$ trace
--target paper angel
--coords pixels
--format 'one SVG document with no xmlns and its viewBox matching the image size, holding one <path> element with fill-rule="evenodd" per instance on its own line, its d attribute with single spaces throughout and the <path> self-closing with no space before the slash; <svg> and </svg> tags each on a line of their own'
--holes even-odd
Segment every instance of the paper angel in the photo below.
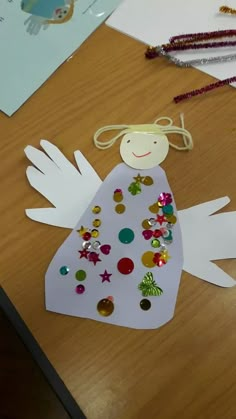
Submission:
<svg viewBox="0 0 236 419">
<path fill-rule="evenodd" d="M 99 129 L 94 137 L 95 146 L 101 149 L 108 148 L 123 135 L 119 151 L 124 162 L 114 168 L 103 182 L 81 153 L 76 150 L 75 157 L 79 170 L 67 160 L 57 147 L 44 139 L 40 143 L 44 151 L 40 151 L 30 146 L 26 147 L 25 154 L 34 165 L 27 168 L 27 177 L 31 185 L 53 204 L 54 208 L 26 210 L 27 216 L 34 220 L 52 225 L 74 229 L 56 253 L 47 270 L 45 290 L 47 310 L 133 328 L 146 329 L 158 328 L 173 317 L 182 269 L 202 279 L 223 287 L 235 286 L 235 281 L 211 261 L 219 259 L 236 257 L 235 246 L 225 246 L 222 237 L 227 236 L 227 241 L 234 243 L 236 239 L 236 211 L 212 215 L 228 203 L 230 199 L 226 197 L 177 212 L 173 194 L 164 171 L 159 165 L 167 156 L 170 145 L 178 149 L 188 150 L 192 148 L 192 138 L 186 128 L 173 127 L 171 119 L 167 125 L 112 126 Z M 98 141 L 99 135 L 107 129 L 123 129 L 116 137 L 106 142 Z M 184 139 L 184 147 L 178 147 L 168 141 L 166 134 L 179 133 Z"/>
<path fill-rule="evenodd" d="M 74 11 L 74 4 L 76 0 L 21 0 L 21 10 L 31 15 L 26 19 L 25 24 L 27 27 L 27 32 L 33 35 L 37 35 L 41 28 L 46 29 L 48 28 L 50 24 L 61 24 L 67 22 L 72 18 Z"/>
</svg>

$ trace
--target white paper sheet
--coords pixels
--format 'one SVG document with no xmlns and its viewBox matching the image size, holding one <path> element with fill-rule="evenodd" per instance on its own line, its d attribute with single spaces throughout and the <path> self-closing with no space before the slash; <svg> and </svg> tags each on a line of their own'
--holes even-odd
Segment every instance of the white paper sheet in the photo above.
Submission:
<svg viewBox="0 0 236 419">
<path fill-rule="evenodd" d="M 218 12 L 220 6 L 226 3 L 221 0 L 137 0 L 125 0 L 106 22 L 109 26 L 141 41 L 148 45 L 156 46 L 167 42 L 171 36 L 188 33 L 192 33 L 226 29 L 236 29 L 236 17 L 222 14 Z M 224 79 L 236 75 L 236 61 L 221 64 L 217 63 L 199 66 L 195 67 L 200 70 L 219 79 Z M 224 49 L 217 49 L 217 51 L 202 50 L 199 52 L 191 52 L 176 54 L 179 59 L 184 60 L 205 57 L 224 55 L 236 52 L 236 47 Z M 231 0 L 228 5 L 236 8 L 236 0 Z M 231 84 L 236 88 L 236 83 Z M 184 73 L 189 70 L 183 69 Z"/>
</svg>

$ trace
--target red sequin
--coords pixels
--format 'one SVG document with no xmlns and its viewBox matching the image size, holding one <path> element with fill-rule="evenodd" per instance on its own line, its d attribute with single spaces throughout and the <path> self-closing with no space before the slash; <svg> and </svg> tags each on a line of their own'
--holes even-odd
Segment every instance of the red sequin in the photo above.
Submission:
<svg viewBox="0 0 236 419">
<path fill-rule="evenodd" d="M 118 271 L 122 274 L 126 275 L 130 274 L 133 270 L 134 269 L 134 265 L 133 261 L 129 258 L 124 258 L 120 259 L 117 265 Z"/>
<path fill-rule="evenodd" d="M 91 233 L 87 232 L 83 234 L 83 239 L 86 241 L 90 240 L 91 236 Z"/>
</svg>

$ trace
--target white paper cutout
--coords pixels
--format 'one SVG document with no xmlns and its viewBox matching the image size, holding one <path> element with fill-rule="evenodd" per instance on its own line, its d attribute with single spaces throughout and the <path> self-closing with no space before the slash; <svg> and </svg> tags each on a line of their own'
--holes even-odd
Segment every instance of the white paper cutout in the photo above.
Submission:
<svg viewBox="0 0 236 419">
<path fill-rule="evenodd" d="M 69 162 L 56 146 L 45 140 L 41 140 L 40 144 L 45 153 L 31 146 L 27 146 L 24 151 L 29 160 L 33 163 L 35 167 L 29 166 L 26 172 L 27 177 L 31 186 L 48 199 L 47 200 L 53 204 L 55 208 L 26 209 L 27 216 L 33 220 L 52 225 L 67 228 L 73 228 L 85 210 L 100 186 L 102 182 L 94 170 L 85 158 L 80 151 L 75 151 L 74 155 L 77 164 L 80 171 L 77 170 L 74 165 Z"/>
<path fill-rule="evenodd" d="M 27 168 L 27 176 L 31 185 L 54 204 L 56 208 L 26 210 L 26 214 L 34 220 L 62 227 L 73 228 L 83 222 L 91 222 L 91 205 L 96 204 L 96 196 L 103 204 L 105 221 L 112 219 L 111 208 L 115 203 L 112 199 L 111 189 L 123 187 L 126 195 L 125 205 L 129 208 L 131 194 L 127 194 L 127 176 L 132 183 L 132 177 L 138 174 L 137 170 L 129 168 L 123 164 L 117 166 L 103 183 L 82 154 L 78 150 L 74 154 L 81 173 L 71 164 L 57 148 L 46 140 L 42 140 L 41 145 L 48 155 L 28 145 L 25 150 L 26 155 L 37 168 L 31 166 Z M 181 240 L 181 231 L 182 236 L 184 260 L 183 269 L 191 274 L 216 285 L 224 287 L 231 287 L 235 285 L 236 281 L 211 261 L 236 257 L 236 211 L 212 215 L 226 205 L 229 201 L 228 196 L 180 211 L 177 213 L 178 223 L 175 227 L 177 234 L 177 249 L 173 245 L 174 255 L 182 249 Z M 106 322 L 137 328 L 155 328 L 167 322 L 173 316 L 175 303 L 179 285 L 178 266 L 182 264 L 181 252 L 176 259 L 172 258 L 174 265 L 168 263 L 164 268 L 170 269 L 170 273 L 163 279 L 161 275 L 154 278 L 157 283 L 162 285 L 168 297 L 160 315 L 156 313 L 154 318 L 146 313 L 149 322 L 136 312 L 138 299 L 141 295 L 137 293 L 137 282 L 132 289 L 136 298 L 129 289 L 129 298 L 136 304 L 136 308 L 129 311 L 128 319 L 124 316 L 123 312 L 107 318 L 100 318 L 94 305 L 95 298 L 105 298 L 111 294 L 109 288 L 100 294 L 101 288 L 97 289 L 94 284 L 93 309 L 88 301 L 78 308 L 78 296 L 75 292 L 71 295 L 71 289 L 59 273 L 59 266 L 66 264 L 71 265 L 73 274 L 76 268 L 71 249 L 75 249 L 75 242 L 79 238 L 77 230 L 73 230 L 66 241 L 57 252 L 49 267 L 46 277 L 46 301 L 47 309 L 66 314 L 87 317 Z M 132 226 L 136 234 L 141 236 L 136 223 L 144 211 L 143 205 L 147 205 L 153 198 L 153 186 L 142 186 L 142 193 L 136 196 L 137 200 L 132 206 L 132 212 L 126 211 L 125 216 L 121 214 L 119 224 L 115 226 L 109 224 L 104 236 L 101 234 L 98 240 L 102 242 L 109 234 L 115 241 L 114 228 Z M 159 167 L 139 171 L 141 176 L 151 173 L 156 185 L 155 200 L 160 191 L 171 192 L 164 171 Z M 123 304 L 119 299 L 122 295 L 126 298 L 125 289 L 119 293 L 120 285 L 118 280 L 117 287 L 117 305 L 124 308 Z M 143 242 L 137 242 L 133 248 L 134 252 L 132 257 L 143 251 Z M 177 276 L 168 282 L 170 276 L 174 266 Z M 89 281 L 90 296 L 92 292 L 93 282 Z M 140 282 L 142 273 L 139 268 L 137 277 Z M 119 247 L 113 244 L 113 248 L 119 252 Z M 106 265 L 101 264 L 101 268 L 107 269 Z M 148 297 L 154 301 L 158 297 Z M 153 303 L 154 311 L 158 303 Z M 77 282 L 73 279 L 73 286 Z"/>
<path fill-rule="evenodd" d="M 169 142 L 167 136 L 159 134 L 158 135 L 142 133 L 132 133 L 124 135 L 124 136 L 121 142 L 120 149 L 120 153 L 123 160 L 127 165 L 133 168 L 138 169 L 148 169 L 157 166 L 162 162 L 163 162 L 167 155 L 169 150 Z"/>
<path fill-rule="evenodd" d="M 142 192 L 134 196 L 128 191 L 129 184 L 133 181 L 133 177 L 138 175 L 138 171 L 130 168 L 122 163 L 114 168 L 105 180 L 96 195 L 70 235 L 59 249 L 51 262 L 46 275 L 46 306 L 48 310 L 70 315 L 89 318 L 103 322 L 139 329 L 150 329 L 159 327 L 169 321 L 173 316 L 183 264 L 183 258 L 180 225 L 177 221 L 172 230 L 173 242 L 167 246 L 171 259 L 162 267 L 155 266 L 151 268 L 145 267 L 141 261 L 141 255 L 147 251 L 159 252 L 151 246 L 150 240 L 145 240 L 142 234 L 143 228 L 141 224 L 144 218 L 155 216 L 147 208 L 157 200 L 157 196 L 164 191 L 172 194 L 164 171 L 159 167 L 143 171 L 143 176 L 152 176 L 154 183 L 149 186 L 142 185 Z M 81 226 L 93 229 L 92 223 L 95 218 L 99 218 L 102 223 L 98 229 L 101 235 L 96 239 L 90 238 L 91 244 L 98 239 L 102 245 L 112 246 L 108 254 L 103 254 L 100 250 L 96 251 L 101 261 L 95 265 L 84 257 L 80 258 L 80 253 L 84 239 L 77 233 Z M 138 287 L 143 278 L 150 270 L 157 284 L 163 291 L 162 296 L 150 296 L 144 297 Z M 111 295 L 114 299 L 114 311 L 110 317 L 102 317 L 97 310 L 97 302 Z M 134 263 L 134 269 L 132 273 L 125 275 L 119 273 L 116 262 L 125 257 L 130 258 Z M 113 199 L 113 192 L 119 187 L 123 192 L 123 202 L 127 208 L 124 214 L 117 214 L 114 209 L 117 203 Z M 130 228 L 134 233 L 134 240 L 130 243 L 124 244 L 119 241 L 118 234 L 123 228 Z M 152 303 L 149 311 L 143 311 L 140 307 L 140 303 L 145 297 Z M 85 271 L 87 276 L 84 281 L 77 281 L 74 274 L 79 270 Z M 109 281 L 102 282 L 100 275 L 106 271 L 112 274 Z M 59 273 L 61 266 L 69 266 L 69 273 L 64 277 Z M 82 285 L 86 288 L 82 295 L 76 294 L 75 289 L 77 285 Z M 101 213 L 94 215 L 91 209 L 95 206 L 101 206 Z M 177 213 L 174 201 L 172 201 L 175 215 Z M 157 222 L 155 229 L 162 228 Z"/>
</svg>

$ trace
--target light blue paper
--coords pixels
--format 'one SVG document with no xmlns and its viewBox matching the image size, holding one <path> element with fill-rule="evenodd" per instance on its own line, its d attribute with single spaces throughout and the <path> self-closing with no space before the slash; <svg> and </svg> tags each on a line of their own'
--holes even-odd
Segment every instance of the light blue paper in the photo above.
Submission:
<svg viewBox="0 0 236 419">
<path fill-rule="evenodd" d="M 50 76 L 86 39 L 112 12 L 121 2 L 121 0 L 76 0 L 72 16 L 68 21 L 54 25 L 52 21 L 63 19 L 71 8 L 70 0 L 1 0 L 0 13 L 0 54 L 1 58 L 0 75 L 0 109 L 10 117 Z"/>
</svg>

